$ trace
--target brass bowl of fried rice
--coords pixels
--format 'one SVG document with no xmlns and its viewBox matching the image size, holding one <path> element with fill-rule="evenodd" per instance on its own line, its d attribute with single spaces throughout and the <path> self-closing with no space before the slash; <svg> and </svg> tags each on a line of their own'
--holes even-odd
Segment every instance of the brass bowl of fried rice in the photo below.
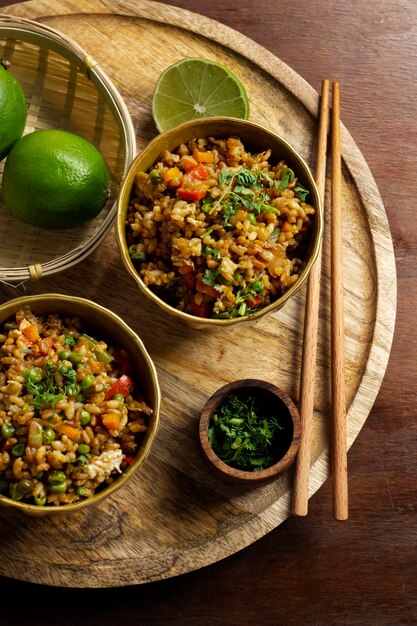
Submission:
<svg viewBox="0 0 417 626">
<path fill-rule="evenodd" d="M 58 294 L 18 297 L 0 306 L 0 505 L 16 509 L 33 516 L 41 516 L 52 513 L 71 513 L 95 504 L 125 485 L 147 458 L 159 426 L 160 391 L 155 367 L 140 338 L 119 316 L 99 305 L 86 299 Z"/>
<path fill-rule="evenodd" d="M 314 179 L 305 161 L 283 138 L 253 122 L 221 117 L 193 120 L 168 131 L 152 140 L 133 162 L 119 192 L 116 235 L 123 263 L 143 294 L 166 312 L 197 328 L 223 326 L 255 320 L 268 313 L 280 309 L 303 285 L 318 254 L 323 228 L 322 206 Z"/>
</svg>

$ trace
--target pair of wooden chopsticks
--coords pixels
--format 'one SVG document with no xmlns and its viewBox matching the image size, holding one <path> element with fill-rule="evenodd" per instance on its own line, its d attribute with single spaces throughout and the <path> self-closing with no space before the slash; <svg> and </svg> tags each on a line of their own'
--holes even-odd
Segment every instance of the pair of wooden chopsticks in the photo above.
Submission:
<svg viewBox="0 0 417 626">
<path fill-rule="evenodd" d="M 332 461 L 333 507 L 334 517 L 339 520 L 348 519 L 348 494 L 347 471 L 345 380 L 345 364 L 343 288 L 343 254 L 341 196 L 340 102 L 339 82 L 332 84 L 331 168 L 331 338 L 332 398 Z M 317 338 L 320 294 L 321 248 L 318 257 L 310 273 L 307 290 L 300 392 L 300 410 L 302 425 L 302 436 L 295 467 L 292 508 L 294 514 L 303 516 L 307 514 L 308 508 L 309 473 L 310 469 L 312 422 L 313 417 Z M 321 199 L 324 204 L 329 114 L 330 105 L 329 100 L 330 84 L 327 79 L 322 82 L 316 164 L 316 182 Z"/>
</svg>

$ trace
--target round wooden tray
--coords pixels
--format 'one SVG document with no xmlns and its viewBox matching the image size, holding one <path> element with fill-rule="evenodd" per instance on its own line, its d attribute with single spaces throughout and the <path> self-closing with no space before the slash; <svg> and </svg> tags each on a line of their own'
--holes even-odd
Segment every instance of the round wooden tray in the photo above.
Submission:
<svg viewBox="0 0 417 626">
<path fill-rule="evenodd" d="M 32 582 L 64 586 L 99 587 L 129 585 L 163 579 L 194 570 L 231 555 L 272 530 L 290 515 L 291 471 L 272 484 L 256 488 L 225 486 L 207 470 L 198 448 L 198 416 L 209 395 L 224 384 L 238 378 L 260 378 L 279 385 L 297 402 L 298 398 L 305 288 L 277 314 L 267 316 L 254 325 L 212 332 L 193 330 L 172 319 L 165 319 L 154 305 L 144 301 L 122 266 L 113 234 L 86 260 L 63 274 L 25 285 L 29 293 L 57 291 L 89 297 L 118 313 L 141 335 L 158 368 L 162 392 L 161 428 L 151 453 L 143 469 L 130 484 L 95 509 L 64 518 L 32 519 L 0 511 L 0 574 Z M 7 13 L 40 20 L 72 37 L 96 58 L 120 90 L 133 117 L 139 150 L 156 132 L 149 107 L 156 79 L 166 66 L 187 55 L 212 58 L 232 68 L 247 87 L 251 104 L 251 119 L 285 136 L 314 168 L 315 135 L 318 95 L 300 76 L 262 47 L 229 28 L 195 14 L 145 0 L 115 0 L 111 3 L 89 0 L 80 4 L 64 0 L 58 4 L 52 0 L 38 0 L 2 9 Z M 369 413 L 384 375 L 393 336 L 396 301 L 396 278 L 392 242 L 383 205 L 367 164 L 347 130 L 342 127 L 347 391 L 347 419 L 348 447 L 353 443 Z M 328 228 L 324 240 L 317 382 L 313 430 L 310 496 L 329 477 L 330 413 L 330 368 Z M 0 284 L 3 299 L 20 294 L 22 289 Z"/>
</svg>

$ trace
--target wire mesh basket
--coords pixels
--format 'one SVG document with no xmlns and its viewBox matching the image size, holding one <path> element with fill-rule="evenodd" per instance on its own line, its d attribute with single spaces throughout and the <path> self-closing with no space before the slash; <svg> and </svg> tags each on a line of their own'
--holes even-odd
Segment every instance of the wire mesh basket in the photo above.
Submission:
<svg viewBox="0 0 417 626">
<path fill-rule="evenodd" d="M 111 181 L 110 195 L 105 205 L 96 218 L 76 228 L 61 230 L 39 229 L 24 223 L 9 212 L 0 198 L 0 281 L 13 283 L 28 280 L 35 280 L 67 269 L 85 258 L 97 247 L 111 228 L 116 212 L 115 201 L 120 184 L 136 152 L 135 131 L 127 108 L 116 88 L 92 57 L 76 43 L 65 35 L 45 25 L 13 16 L 0 15 L 0 57 L 11 63 L 11 71 L 21 84 L 26 96 L 28 113 L 24 134 L 41 129 L 62 129 L 82 136 L 98 148 L 107 162 Z M 4 159 L 0 164 L 0 184 L 4 167 Z"/>
</svg>

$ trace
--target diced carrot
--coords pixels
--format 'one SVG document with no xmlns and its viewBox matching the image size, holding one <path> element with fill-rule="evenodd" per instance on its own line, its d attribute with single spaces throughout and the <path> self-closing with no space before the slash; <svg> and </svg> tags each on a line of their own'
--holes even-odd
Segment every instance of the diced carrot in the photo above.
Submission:
<svg viewBox="0 0 417 626">
<path fill-rule="evenodd" d="M 183 174 L 182 173 L 179 169 L 178 167 L 173 167 L 163 172 L 162 177 L 165 183 L 175 187 L 179 186 L 181 182 Z"/>
<path fill-rule="evenodd" d="M 104 363 L 98 361 L 90 357 L 87 361 L 93 374 L 96 374 L 101 372 L 105 366 Z"/>
<path fill-rule="evenodd" d="M 24 319 L 19 326 L 19 330 L 21 330 L 24 335 L 30 342 L 35 343 L 39 341 L 40 337 L 39 332 L 35 324 L 30 323 Z"/>
<path fill-rule="evenodd" d="M 118 430 L 121 421 L 121 417 L 119 414 L 113 413 L 103 414 L 102 421 L 103 425 L 109 430 Z"/>
<path fill-rule="evenodd" d="M 200 163 L 213 163 L 214 161 L 214 153 L 210 151 L 200 151 L 194 148 L 193 153 L 193 157 Z"/>
<path fill-rule="evenodd" d="M 286 222 L 283 223 L 280 228 L 281 232 L 294 232 L 293 225 L 286 221 Z"/>
<path fill-rule="evenodd" d="M 198 165 L 197 161 L 192 156 L 188 155 L 185 155 L 181 157 L 180 165 L 187 171 L 193 168 Z"/>
<path fill-rule="evenodd" d="M 62 424 L 57 427 L 58 432 L 63 435 L 65 435 L 72 440 L 76 440 L 78 437 L 82 435 L 82 429 L 66 424 Z"/>
<path fill-rule="evenodd" d="M 252 261 L 253 266 L 257 268 L 262 270 L 265 269 L 266 265 L 267 264 L 260 261 L 256 258 L 255 257 Z"/>
</svg>

